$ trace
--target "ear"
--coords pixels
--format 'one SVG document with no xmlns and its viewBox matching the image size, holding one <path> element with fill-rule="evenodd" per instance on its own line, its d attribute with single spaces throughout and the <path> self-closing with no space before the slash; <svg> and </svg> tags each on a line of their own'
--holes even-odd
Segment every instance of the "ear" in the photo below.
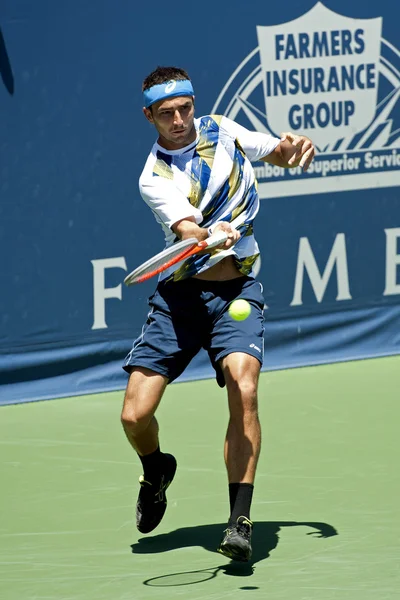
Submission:
<svg viewBox="0 0 400 600">
<path fill-rule="evenodd" d="M 146 119 L 152 124 L 154 124 L 154 120 L 153 118 L 152 111 L 148 108 L 143 107 L 143 112 Z"/>
</svg>

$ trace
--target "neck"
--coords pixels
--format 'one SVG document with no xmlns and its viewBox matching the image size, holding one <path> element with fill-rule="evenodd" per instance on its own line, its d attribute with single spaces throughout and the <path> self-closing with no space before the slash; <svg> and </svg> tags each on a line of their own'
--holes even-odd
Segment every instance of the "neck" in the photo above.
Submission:
<svg viewBox="0 0 400 600">
<path fill-rule="evenodd" d="M 188 135 L 183 142 L 174 142 L 165 138 L 161 135 L 159 135 L 158 142 L 159 145 L 168 150 L 178 150 L 185 147 L 189 145 L 196 140 L 197 134 L 194 124 L 191 131 Z"/>
</svg>

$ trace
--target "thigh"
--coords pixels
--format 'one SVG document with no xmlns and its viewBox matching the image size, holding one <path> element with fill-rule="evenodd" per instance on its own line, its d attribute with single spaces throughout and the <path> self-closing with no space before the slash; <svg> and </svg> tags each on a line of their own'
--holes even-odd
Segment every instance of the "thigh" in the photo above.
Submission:
<svg viewBox="0 0 400 600">
<path fill-rule="evenodd" d="M 246 278 L 239 287 L 235 284 L 230 286 L 232 293 L 226 293 L 222 299 L 225 303 L 222 310 L 214 322 L 208 351 L 212 363 L 215 368 L 219 385 L 223 387 L 225 380 L 221 368 L 221 361 L 229 355 L 236 353 L 244 354 L 257 360 L 258 369 L 262 367 L 264 350 L 264 318 L 263 314 L 264 302 L 261 285 L 254 279 Z M 236 321 L 231 318 L 228 311 L 229 306 L 232 301 L 239 298 L 247 300 L 251 306 L 251 312 L 248 318 L 243 321 Z M 243 363 L 244 357 L 239 363 Z"/>
<path fill-rule="evenodd" d="M 163 376 L 170 382 L 176 379 L 183 371 L 202 346 L 201 334 L 202 326 L 195 311 L 185 304 L 184 291 L 179 284 L 174 282 L 164 285 L 159 285 L 154 295 L 149 298 L 150 311 L 140 336 L 136 339 L 130 352 L 126 358 L 123 367 L 129 373 L 135 368 L 144 368 Z"/>
</svg>

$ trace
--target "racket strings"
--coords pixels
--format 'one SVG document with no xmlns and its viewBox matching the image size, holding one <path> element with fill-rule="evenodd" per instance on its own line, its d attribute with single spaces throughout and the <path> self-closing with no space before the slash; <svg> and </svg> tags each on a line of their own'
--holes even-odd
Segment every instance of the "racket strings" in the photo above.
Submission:
<svg viewBox="0 0 400 600">
<path fill-rule="evenodd" d="M 218 231 L 211 236 L 207 240 L 199 241 L 195 238 L 190 238 L 176 243 L 157 254 L 134 270 L 124 279 L 124 283 L 129 286 L 135 283 L 143 282 L 158 274 L 167 270 L 168 268 L 178 264 L 193 255 L 198 253 L 207 248 L 211 249 L 226 241 L 227 235 L 225 231 Z"/>
<path fill-rule="evenodd" d="M 153 276 L 184 260 L 196 251 L 197 247 L 197 240 L 193 238 L 190 238 L 167 248 L 141 265 L 125 278 L 125 283 L 128 285 L 148 279 Z"/>
<path fill-rule="evenodd" d="M 168 268 L 169 264 L 173 265 L 178 259 L 183 260 L 188 256 L 190 256 L 191 250 L 192 252 L 193 245 L 185 250 L 175 251 L 171 251 L 171 253 L 155 261 L 144 270 L 143 274 L 156 270 L 160 267 Z"/>
</svg>

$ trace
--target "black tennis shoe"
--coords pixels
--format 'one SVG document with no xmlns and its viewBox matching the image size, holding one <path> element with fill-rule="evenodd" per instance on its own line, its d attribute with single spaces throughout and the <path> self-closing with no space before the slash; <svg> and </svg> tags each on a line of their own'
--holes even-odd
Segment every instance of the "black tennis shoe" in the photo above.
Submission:
<svg viewBox="0 0 400 600">
<path fill-rule="evenodd" d="M 239 561 L 246 562 L 250 559 L 252 554 L 251 539 L 253 524 L 249 519 L 243 516 L 239 516 L 235 524 L 228 526 L 224 533 L 225 534 L 218 548 L 218 552 L 231 559 Z"/>
<path fill-rule="evenodd" d="M 163 464 L 161 472 L 161 478 L 156 482 L 152 482 L 145 480 L 144 475 L 140 476 L 139 481 L 141 487 L 136 506 L 136 525 L 138 530 L 142 533 L 149 533 L 157 527 L 163 518 L 167 505 L 166 491 L 173 479 L 175 475 L 177 464 L 175 457 L 169 454 L 163 454 Z"/>
</svg>

